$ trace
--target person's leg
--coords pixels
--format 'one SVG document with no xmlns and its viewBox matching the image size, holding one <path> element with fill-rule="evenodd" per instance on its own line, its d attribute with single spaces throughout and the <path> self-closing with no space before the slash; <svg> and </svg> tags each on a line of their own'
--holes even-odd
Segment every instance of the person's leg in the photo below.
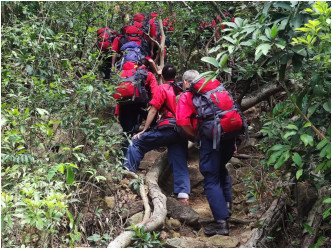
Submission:
<svg viewBox="0 0 332 249">
<path fill-rule="evenodd" d="M 229 175 L 229 173 L 226 167 L 227 162 L 231 159 L 235 150 L 235 139 L 230 139 L 228 140 L 222 141 L 220 145 L 220 183 L 223 190 L 224 195 L 226 202 L 232 202 L 232 190 L 231 179 Z"/>
<path fill-rule="evenodd" d="M 229 216 L 229 214 L 226 206 L 226 202 L 223 191 L 220 184 L 220 152 L 213 149 L 213 145 L 212 140 L 207 139 L 205 136 L 201 136 L 200 163 L 200 170 L 204 178 L 204 189 L 213 215 L 215 220 L 226 220 Z"/>
<path fill-rule="evenodd" d="M 125 133 L 130 137 L 139 132 L 139 126 L 140 126 L 142 122 L 141 113 L 142 104 L 138 104 L 136 103 L 134 104 L 120 105 L 119 108 L 119 121 L 124 133 Z M 128 139 L 126 138 L 125 138 L 121 146 L 124 155 L 126 154 L 129 143 Z"/>
<path fill-rule="evenodd" d="M 159 131 L 159 130 L 154 129 L 145 132 L 137 139 L 133 139 L 131 145 L 129 145 L 126 155 L 126 159 L 124 165 L 127 168 L 131 171 L 136 172 L 138 168 L 141 161 L 146 153 L 151 150 L 164 146 L 174 141 L 174 133 L 171 129 L 167 129 Z"/>
<path fill-rule="evenodd" d="M 168 145 L 168 157 L 169 165 L 173 173 L 174 179 L 174 194 L 178 194 L 178 198 L 183 199 L 189 199 L 190 189 L 190 180 L 188 167 L 187 163 L 188 153 L 188 144 L 187 140 L 183 139 L 178 135 L 176 135 L 176 139 L 175 143 Z"/>
</svg>

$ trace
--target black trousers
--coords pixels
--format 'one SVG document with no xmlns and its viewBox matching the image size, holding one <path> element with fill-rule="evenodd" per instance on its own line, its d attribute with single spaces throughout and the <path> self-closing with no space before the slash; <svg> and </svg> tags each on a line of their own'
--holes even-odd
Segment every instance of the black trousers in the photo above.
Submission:
<svg viewBox="0 0 332 249">
<path fill-rule="evenodd" d="M 147 104 L 145 103 L 132 103 L 128 104 L 120 104 L 119 107 L 119 121 L 124 133 L 128 136 L 132 136 L 137 133 L 138 133 L 140 125 L 141 125 L 144 118 L 145 120 L 147 116 L 147 112 L 146 110 Z M 122 150 L 125 156 L 129 143 L 128 139 L 127 140 L 126 138 L 122 144 Z"/>
</svg>

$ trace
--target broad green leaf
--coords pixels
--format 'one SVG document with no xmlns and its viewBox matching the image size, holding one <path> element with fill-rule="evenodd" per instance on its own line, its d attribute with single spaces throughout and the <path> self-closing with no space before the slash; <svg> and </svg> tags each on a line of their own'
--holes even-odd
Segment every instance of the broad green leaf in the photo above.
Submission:
<svg viewBox="0 0 332 249">
<path fill-rule="evenodd" d="M 37 220 L 36 225 L 37 229 L 42 230 L 44 226 L 43 220 L 42 220 L 40 216 L 37 216 Z"/>
<path fill-rule="evenodd" d="M 285 150 L 285 148 L 286 146 L 281 144 L 277 144 L 273 146 L 267 151 L 274 151 Z"/>
<path fill-rule="evenodd" d="M 324 200 L 323 199 L 323 203 L 331 203 L 331 198 L 328 198 Z"/>
<path fill-rule="evenodd" d="M 67 163 L 67 165 L 71 166 L 70 167 L 78 169 L 78 166 L 76 165 L 71 163 Z"/>
<path fill-rule="evenodd" d="M 297 171 L 296 174 L 296 178 L 297 180 L 301 177 L 303 173 L 303 169 L 301 169 Z"/>
<path fill-rule="evenodd" d="M 226 36 L 221 37 L 226 40 L 235 45 L 236 44 L 236 40 L 231 38 L 232 37 Z"/>
<path fill-rule="evenodd" d="M 269 9 L 271 6 L 273 2 L 272 1 L 270 2 L 265 3 L 262 13 L 265 15 L 267 14 Z"/>
<path fill-rule="evenodd" d="M 309 119 L 312 115 L 313 114 L 314 114 L 317 109 L 318 108 L 320 104 L 316 104 L 314 105 L 309 107 L 308 110 L 307 116 Z"/>
<path fill-rule="evenodd" d="M 219 63 L 215 58 L 211 57 L 203 57 L 201 60 L 205 62 L 209 63 L 216 67 L 219 67 Z"/>
<path fill-rule="evenodd" d="M 259 54 L 257 53 L 261 51 L 264 55 L 268 55 L 267 54 L 269 51 L 271 47 L 271 45 L 266 43 L 262 43 L 264 44 L 261 44 L 256 48 L 255 55 Z"/>
<path fill-rule="evenodd" d="M 273 39 L 277 36 L 278 30 L 278 25 L 276 24 L 272 27 L 271 32 L 271 36 Z"/>
<path fill-rule="evenodd" d="M 277 169 L 284 165 L 287 160 L 288 160 L 290 156 L 290 152 L 288 151 L 286 151 L 286 152 L 282 154 L 279 158 L 277 162 L 274 166 L 274 169 Z"/>
<path fill-rule="evenodd" d="M 290 136 L 296 135 L 298 133 L 294 131 L 288 131 L 288 133 L 287 131 L 283 137 L 285 139 L 286 139 Z"/>
<path fill-rule="evenodd" d="M 240 45 L 247 46 L 252 46 L 254 42 L 251 40 L 249 41 L 241 42 Z"/>
<path fill-rule="evenodd" d="M 221 24 L 223 24 L 229 27 L 237 28 L 238 27 L 235 23 L 231 22 L 224 22 Z"/>
<path fill-rule="evenodd" d="M 267 163 L 268 166 L 273 163 L 275 163 L 277 159 L 283 152 L 284 151 L 277 151 L 273 153 L 272 153 L 270 157 L 269 158 L 268 162 Z"/>
<path fill-rule="evenodd" d="M 309 143 L 310 146 L 313 146 L 314 145 L 313 141 L 313 137 L 309 135 L 305 134 L 302 134 L 300 137 L 306 147 Z"/>
<path fill-rule="evenodd" d="M 306 48 L 302 46 L 296 46 L 292 48 L 293 51 L 298 54 L 302 56 L 307 56 Z"/>
<path fill-rule="evenodd" d="M 323 215 L 323 219 L 325 219 L 331 215 L 331 208 L 329 207 L 324 211 Z"/>
<path fill-rule="evenodd" d="M 272 38 L 271 33 L 271 29 L 270 28 L 266 28 L 265 30 L 265 34 L 268 39 L 270 40 Z"/>
<path fill-rule="evenodd" d="M 64 174 L 65 166 L 64 168 L 65 164 L 61 163 L 60 165 L 59 163 L 59 167 L 58 170 L 63 174 Z"/>
<path fill-rule="evenodd" d="M 289 124 L 289 126 L 288 124 L 286 128 L 291 129 L 298 130 L 298 127 L 292 124 Z"/>
<path fill-rule="evenodd" d="M 66 211 L 66 212 L 68 216 L 70 221 L 69 226 L 71 230 L 73 228 L 74 222 L 72 214 L 67 210 Z"/>
<path fill-rule="evenodd" d="M 50 181 L 53 177 L 55 174 L 59 169 L 61 165 L 62 164 L 59 164 L 51 168 L 48 172 L 47 179 Z"/>
<path fill-rule="evenodd" d="M 321 150 L 325 145 L 329 143 L 327 139 L 325 139 L 323 140 L 318 143 L 316 148 L 319 150 Z"/>
<path fill-rule="evenodd" d="M 297 166 L 302 167 L 303 165 L 302 159 L 300 155 L 296 152 L 294 154 L 293 152 L 292 160 L 294 161 Z"/>
<path fill-rule="evenodd" d="M 291 7 L 289 2 L 274 2 L 274 7 L 278 8 L 278 7 L 291 11 L 292 9 L 292 7 Z"/>
<path fill-rule="evenodd" d="M 243 25 L 243 19 L 238 17 L 237 16 L 234 20 L 236 25 L 239 27 L 242 27 Z"/>
<path fill-rule="evenodd" d="M 325 110 L 330 113 L 331 113 L 331 104 L 329 103 L 324 103 L 323 106 L 324 110 Z"/>
<path fill-rule="evenodd" d="M 224 55 L 221 59 L 220 62 L 220 66 L 223 67 L 224 67 L 227 61 L 229 56 L 228 55 Z"/>
<path fill-rule="evenodd" d="M 74 181 L 74 174 L 70 166 L 68 164 L 67 167 L 67 180 L 66 178 L 67 184 L 71 185 Z"/>
<path fill-rule="evenodd" d="M 100 238 L 100 235 L 96 234 L 92 234 L 94 235 L 88 237 L 87 240 L 89 240 L 96 241 L 96 242 L 100 240 L 101 236 Z"/>
<path fill-rule="evenodd" d="M 229 54 L 231 54 L 235 51 L 234 50 L 235 47 L 231 45 L 232 46 L 228 46 L 228 50 Z"/>
<path fill-rule="evenodd" d="M 311 123 L 309 122 L 307 122 L 303 127 L 303 128 L 310 127 L 311 127 Z"/>
<path fill-rule="evenodd" d="M 221 46 L 219 45 L 217 46 L 212 48 L 207 52 L 209 53 L 213 53 L 219 50 Z"/>
<path fill-rule="evenodd" d="M 76 146 L 73 150 L 74 151 L 76 151 L 84 147 L 84 145 L 80 145 Z"/>
</svg>

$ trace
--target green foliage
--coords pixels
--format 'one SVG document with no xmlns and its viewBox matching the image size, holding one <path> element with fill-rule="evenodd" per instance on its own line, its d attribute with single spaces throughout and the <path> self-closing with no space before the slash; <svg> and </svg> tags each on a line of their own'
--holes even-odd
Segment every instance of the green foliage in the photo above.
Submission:
<svg viewBox="0 0 332 249">
<path fill-rule="evenodd" d="M 100 63 L 98 52 L 91 49 L 90 45 L 95 39 L 95 30 L 86 30 L 86 23 L 90 23 L 99 18 L 98 12 L 103 10 L 105 3 L 61 2 L 41 2 L 37 4 L 18 2 L 10 3 L 14 11 L 6 13 L 4 17 L 6 25 L 2 27 L 2 54 L 1 87 L 2 101 L 1 105 L 2 143 L 1 167 L 2 171 L 2 247 L 49 247 L 59 231 L 67 227 L 70 232 L 63 242 L 72 247 L 81 239 L 80 227 L 74 221 L 80 222 L 78 217 L 73 217 L 69 210 L 71 201 L 75 196 L 82 180 L 92 184 L 97 184 L 105 178 L 97 174 L 97 168 L 108 170 L 117 171 L 121 158 L 118 148 L 121 142 L 121 136 L 112 128 L 115 124 L 114 120 L 102 114 L 114 101 L 112 97 L 112 86 L 108 83 L 104 83 L 96 72 Z M 38 7 L 45 18 L 39 18 Z M 106 4 L 109 9 L 113 4 Z"/>
<path fill-rule="evenodd" d="M 143 185 L 144 185 L 144 180 L 145 182 L 144 178 L 141 178 L 141 177 L 137 179 L 133 179 L 129 184 L 129 187 L 133 188 L 139 195 L 140 192 L 140 186 Z"/>
<path fill-rule="evenodd" d="M 99 234 L 93 234 L 93 235 L 88 237 L 87 240 L 91 241 L 92 246 L 95 247 L 104 247 L 108 245 L 108 242 L 113 238 L 107 234 L 103 234 L 101 237 Z"/>
<path fill-rule="evenodd" d="M 148 233 L 144 232 L 144 226 L 140 227 L 138 226 L 132 225 L 132 229 L 134 230 L 135 234 L 132 238 L 133 242 L 134 240 L 133 247 L 136 248 L 159 248 L 163 247 L 163 243 L 158 240 L 160 233 L 157 233 L 153 232 L 152 235 L 149 231 Z"/>
</svg>

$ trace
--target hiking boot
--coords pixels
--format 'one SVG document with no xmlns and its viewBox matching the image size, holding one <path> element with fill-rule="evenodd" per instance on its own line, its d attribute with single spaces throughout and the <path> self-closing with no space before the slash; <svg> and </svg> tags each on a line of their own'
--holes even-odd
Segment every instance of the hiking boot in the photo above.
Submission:
<svg viewBox="0 0 332 249">
<path fill-rule="evenodd" d="M 229 216 L 233 215 L 232 214 L 232 202 L 226 202 L 227 209 L 229 213 Z"/>
<path fill-rule="evenodd" d="M 218 235 L 222 235 L 227 236 L 229 235 L 229 229 L 227 220 L 217 220 L 219 221 L 215 221 L 207 225 L 203 230 L 204 230 L 204 234 L 208 236 Z"/>
<path fill-rule="evenodd" d="M 186 206 L 189 206 L 189 199 L 185 198 L 178 198 L 178 201 Z"/>
</svg>

